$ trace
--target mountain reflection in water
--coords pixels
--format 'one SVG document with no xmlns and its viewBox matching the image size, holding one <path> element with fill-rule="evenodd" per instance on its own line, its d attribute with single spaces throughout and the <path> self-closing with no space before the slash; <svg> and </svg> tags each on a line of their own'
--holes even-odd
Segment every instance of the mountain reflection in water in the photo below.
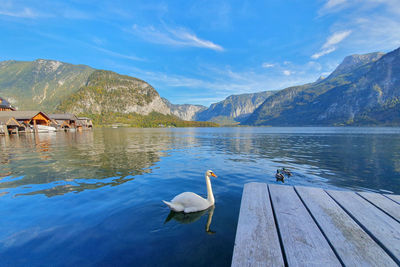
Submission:
<svg viewBox="0 0 400 267">
<path fill-rule="evenodd" d="M 105 131 L 72 132 L 68 133 L 61 132 L 35 135 L 31 134 L 2 138 L 0 158 L 1 163 L 0 172 L 0 189 L 20 187 L 30 189 L 25 192 L 16 194 L 16 196 L 26 195 L 43 194 L 49 197 L 70 192 L 80 192 L 84 190 L 100 188 L 104 186 L 116 186 L 132 180 L 134 176 L 150 172 L 150 168 L 164 155 L 170 144 L 170 136 L 166 135 L 160 136 L 128 133 L 124 131 Z"/>
</svg>

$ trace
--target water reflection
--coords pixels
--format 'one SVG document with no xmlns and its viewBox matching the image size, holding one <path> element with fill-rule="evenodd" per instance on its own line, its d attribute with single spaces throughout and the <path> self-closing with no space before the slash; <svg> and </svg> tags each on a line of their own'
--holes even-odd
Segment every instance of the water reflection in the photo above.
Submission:
<svg viewBox="0 0 400 267">
<path fill-rule="evenodd" d="M 188 224 L 193 223 L 199 220 L 204 214 L 208 213 L 208 218 L 206 223 L 205 230 L 207 234 L 215 234 L 216 232 L 211 230 L 210 227 L 215 208 L 215 204 L 209 208 L 205 210 L 197 212 L 192 213 L 176 212 L 171 210 L 166 219 L 164 223 L 164 224 L 168 223 L 172 219 L 180 223 L 181 224 Z"/>
<path fill-rule="evenodd" d="M 119 185 L 132 180 L 134 176 L 150 172 L 153 165 L 166 155 L 165 151 L 169 149 L 172 138 L 168 135 L 147 135 L 140 132 L 125 130 L 114 131 L 106 129 L 98 131 L 72 132 L 62 132 L 50 134 L 30 134 L 10 137 L 4 140 L 0 145 L 1 150 L 0 157 L 1 164 L 0 169 L 0 189 L 26 188 L 14 195 L 18 196 L 25 195 L 44 194 L 49 197 L 60 195 L 70 192 L 79 192 L 90 189 L 97 189 L 102 187 Z"/>
</svg>

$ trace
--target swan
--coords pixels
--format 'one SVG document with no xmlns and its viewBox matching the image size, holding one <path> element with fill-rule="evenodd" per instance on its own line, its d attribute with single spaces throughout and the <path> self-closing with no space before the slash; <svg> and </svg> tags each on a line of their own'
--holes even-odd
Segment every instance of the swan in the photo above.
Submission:
<svg viewBox="0 0 400 267">
<path fill-rule="evenodd" d="M 176 196 L 169 202 L 163 200 L 164 203 L 172 210 L 176 212 L 182 212 L 187 213 L 196 212 L 200 211 L 205 210 L 214 205 L 215 201 L 213 194 L 211 185 L 210 176 L 217 177 L 212 170 L 208 170 L 205 175 L 207 190 L 208 195 L 206 200 L 198 195 L 194 193 L 190 192 L 185 192 L 180 194 Z"/>
</svg>

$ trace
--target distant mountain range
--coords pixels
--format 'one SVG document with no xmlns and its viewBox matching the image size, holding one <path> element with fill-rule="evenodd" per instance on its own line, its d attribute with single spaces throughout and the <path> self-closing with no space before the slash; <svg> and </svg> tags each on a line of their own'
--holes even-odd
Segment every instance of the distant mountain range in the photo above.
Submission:
<svg viewBox="0 0 400 267">
<path fill-rule="evenodd" d="M 373 53 L 349 56 L 326 78 L 321 77 L 316 82 L 274 91 L 267 91 L 249 94 L 232 95 L 208 108 L 200 105 L 176 105 L 161 97 L 155 89 L 143 80 L 109 71 L 97 70 L 85 65 L 74 65 L 57 61 L 40 59 L 33 61 L 0 61 L 0 96 L 5 98 L 20 110 L 66 111 L 78 114 L 92 114 L 100 118 L 104 114 L 132 114 L 147 115 L 155 112 L 164 116 L 175 116 L 183 120 L 209 121 L 224 124 L 287 126 L 331 125 L 400 125 L 400 48 L 388 53 Z"/>
<path fill-rule="evenodd" d="M 242 122 L 247 119 L 247 117 L 251 115 L 255 109 L 265 101 L 269 97 L 276 93 L 278 91 L 266 91 L 262 92 L 249 94 L 232 95 L 228 97 L 224 100 L 217 103 L 213 104 L 207 109 L 202 110 L 195 114 L 194 119 L 201 121 L 211 121 L 223 124 L 233 124 L 237 123 Z"/>
<path fill-rule="evenodd" d="M 317 125 L 400 125 L 400 48 L 387 54 L 379 53 L 372 53 L 364 55 L 354 55 L 346 57 L 340 65 L 326 78 L 317 82 L 283 89 L 265 100 L 244 123 L 248 125 L 298 126 Z"/>
</svg>

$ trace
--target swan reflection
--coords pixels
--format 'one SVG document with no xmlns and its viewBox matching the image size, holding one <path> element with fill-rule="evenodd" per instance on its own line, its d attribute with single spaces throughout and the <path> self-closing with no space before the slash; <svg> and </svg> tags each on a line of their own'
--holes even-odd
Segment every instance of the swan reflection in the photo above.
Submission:
<svg viewBox="0 0 400 267">
<path fill-rule="evenodd" d="M 208 217 L 207 222 L 205 228 L 206 233 L 211 234 L 215 234 L 216 232 L 211 230 L 210 227 L 215 207 L 214 205 L 209 208 L 205 210 L 197 212 L 192 213 L 176 212 L 171 210 L 166 219 L 164 223 L 164 224 L 168 222 L 172 219 L 182 224 L 188 224 L 193 223 L 199 220 L 202 216 L 208 212 Z"/>
</svg>

